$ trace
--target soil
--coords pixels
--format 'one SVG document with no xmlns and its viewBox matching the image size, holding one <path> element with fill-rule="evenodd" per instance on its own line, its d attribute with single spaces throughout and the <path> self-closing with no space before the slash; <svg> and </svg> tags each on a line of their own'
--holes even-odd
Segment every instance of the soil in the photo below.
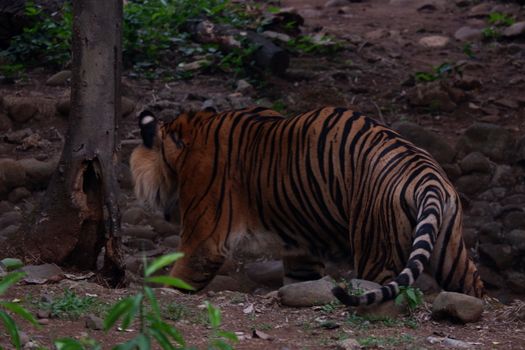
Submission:
<svg viewBox="0 0 525 350">
<path fill-rule="evenodd" d="M 295 8 L 305 19 L 304 33 L 324 32 L 345 43 L 342 51 L 325 55 L 297 55 L 292 58 L 288 74 L 280 78 L 267 74 L 253 97 L 255 101 L 267 100 L 281 102 L 289 115 L 325 105 L 353 106 L 357 110 L 390 124 L 400 120 L 414 121 L 439 134 L 454 146 L 459 135 L 475 121 L 489 121 L 508 128 L 520 136 L 525 130 L 525 76 L 524 71 L 525 43 L 523 38 L 495 41 L 472 41 L 469 47 L 474 57 L 465 55 L 465 43 L 454 39 L 455 31 L 465 25 L 486 27 L 486 15 L 495 10 L 513 14 L 522 21 L 525 17 L 525 10 L 513 2 L 481 2 L 491 7 L 481 15 L 475 15 L 474 3 L 467 1 L 392 1 L 382 0 L 348 1 L 341 6 L 325 7 L 325 0 L 283 0 L 279 6 Z M 205 349 L 211 333 L 202 304 L 206 299 L 221 309 L 223 330 L 238 332 L 241 339 L 234 347 L 240 349 L 336 349 L 338 341 L 347 338 L 357 339 L 368 348 L 406 349 L 443 348 L 442 344 L 430 344 L 428 337 L 449 337 L 468 342 L 474 349 L 525 349 L 525 323 L 501 317 L 502 311 L 510 309 L 489 298 L 481 321 L 464 325 L 431 320 L 428 303 L 413 315 L 375 322 L 352 318 L 352 312 L 340 306 L 293 308 L 280 305 L 266 287 L 249 293 L 230 291 L 206 292 L 192 296 L 158 288 L 157 293 L 164 308 L 172 307 L 184 311 L 180 320 L 171 321 L 182 333 L 189 344 Z M 429 72 L 444 62 L 459 67 L 462 72 L 446 79 L 450 84 L 470 77 L 479 82 L 479 86 L 467 91 L 465 99 L 451 112 L 409 103 L 409 94 L 414 88 L 413 75 L 417 72 Z M 124 78 L 124 94 L 138 103 L 135 110 L 159 100 L 159 94 L 169 92 L 173 97 L 190 95 L 203 96 L 227 95 L 234 92 L 235 80 L 230 76 L 200 74 L 189 80 L 168 83 Z M 64 336 L 79 337 L 88 335 L 100 341 L 104 349 L 136 335 L 138 324 L 133 324 L 129 332 L 112 330 L 107 333 L 86 329 L 82 316 L 77 320 L 53 318 L 38 330 L 21 321 L 22 328 L 37 344 L 51 348 L 52 340 Z M 28 78 L 13 85 L 0 85 L 0 95 L 45 96 L 59 100 L 68 95 L 68 87 L 49 87 L 44 82 L 53 72 L 42 68 L 28 73 Z M 6 295 L 6 299 L 18 299 L 27 307 L 36 312 L 42 295 L 59 295 L 70 286 L 61 282 L 57 284 L 15 286 Z M 48 147 L 21 150 L 10 144 L 0 145 L 0 156 L 16 159 L 34 157 L 51 159 L 60 153 L 62 143 L 53 140 Z M 88 282 L 80 282 L 75 288 L 78 295 L 95 294 L 103 305 L 135 292 L 133 287 L 122 289 L 107 289 Z M 122 119 L 120 128 L 122 139 L 130 141 L 122 146 L 122 158 L 124 163 L 137 140 L 136 122 L 133 113 Z M 16 127 L 32 128 L 43 135 L 52 127 L 64 136 L 68 121 L 58 116 L 41 120 L 32 120 Z M 450 40 L 444 47 L 430 48 L 419 45 L 420 38 L 432 35 L 447 36 Z M 124 187 L 121 202 L 125 208 L 134 200 L 130 187 Z M 269 334 L 270 340 L 252 337 L 254 329 Z M 0 332 L 0 347 L 9 348 L 6 337 Z M 38 201 L 44 193 L 39 191 L 26 201 Z M 251 305 L 253 312 L 243 312 Z M 96 314 L 99 310 L 87 310 Z"/>
</svg>

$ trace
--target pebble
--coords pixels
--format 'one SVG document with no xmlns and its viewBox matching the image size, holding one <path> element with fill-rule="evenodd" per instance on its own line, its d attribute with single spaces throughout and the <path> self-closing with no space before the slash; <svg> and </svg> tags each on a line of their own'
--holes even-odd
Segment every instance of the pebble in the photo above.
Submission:
<svg viewBox="0 0 525 350">
<path fill-rule="evenodd" d="M 50 320 L 46 318 L 42 318 L 44 319 L 38 319 L 37 322 L 38 324 L 43 325 L 48 325 L 50 322 Z"/>
<path fill-rule="evenodd" d="M 85 317 L 84 322 L 85 320 L 85 327 L 92 330 L 103 330 L 104 328 L 104 320 L 99 317 L 98 317 L 94 315 L 90 314 Z"/>
<path fill-rule="evenodd" d="M 348 338 L 348 339 L 341 340 L 337 342 L 337 349 L 342 350 L 357 350 L 362 348 L 358 341 L 352 338 Z"/>
<path fill-rule="evenodd" d="M 525 21 L 520 21 L 522 22 L 517 22 L 508 27 L 503 30 L 502 35 L 505 37 L 513 37 L 523 35 L 525 35 Z"/>
<path fill-rule="evenodd" d="M 53 86 L 63 86 L 68 84 L 71 78 L 72 72 L 69 70 L 64 70 L 57 73 L 56 73 L 47 79 L 46 84 L 46 85 Z"/>
<path fill-rule="evenodd" d="M 483 34 L 482 29 L 474 28 L 467 26 L 463 26 L 456 31 L 454 35 L 454 38 L 459 41 L 467 41 L 480 40 L 483 38 Z"/>
<path fill-rule="evenodd" d="M 427 48 L 442 48 L 446 46 L 449 42 L 450 40 L 448 37 L 439 35 L 434 35 L 430 36 L 426 36 L 420 39 L 419 42 L 420 45 Z"/>
</svg>

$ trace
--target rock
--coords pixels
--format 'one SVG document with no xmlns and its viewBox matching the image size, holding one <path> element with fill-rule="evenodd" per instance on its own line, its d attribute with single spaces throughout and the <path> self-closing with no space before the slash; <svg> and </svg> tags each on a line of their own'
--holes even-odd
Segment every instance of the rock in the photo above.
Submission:
<svg viewBox="0 0 525 350">
<path fill-rule="evenodd" d="M 349 4 L 349 1 L 347 0 L 328 0 L 324 5 L 325 8 L 335 7 L 339 7 L 344 6 Z"/>
<path fill-rule="evenodd" d="M 278 288 L 282 286 L 284 273 L 282 260 L 271 260 L 269 261 L 247 263 L 245 266 L 245 272 L 248 278 L 257 283 L 271 288 Z"/>
<path fill-rule="evenodd" d="M 245 284 L 241 283 L 237 280 L 229 276 L 217 275 L 202 291 L 201 293 L 205 294 L 209 292 L 229 291 L 240 292 L 248 292 Z"/>
<path fill-rule="evenodd" d="M 491 163 L 489 159 L 479 152 L 471 152 L 461 160 L 459 164 L 463 174 L 469 174 L 475 172 L 490 174 L 492 171 Z"/>
<path fill-rule="evenodd" d="M 479 243 L 498 243 L 502 241 L 502 227 L 501 223 L 497 222 L 491 222 L 482 226 L 479 231 Z"/>
<path fill-rule="evenodd" d="M 495 266 L 500 270 L 504 270 L 512 266 L 514 258 L 514 256 L 511 245 L 505 244 L 500 244 L 484 243 L 479 245 L 479 251 L 480 261 L 490 266 Z"/>
<path fill-rule="evenodd" d="M 474 347 L 469 343 L 461 340 L 460 340 L 447 337 L 440 337 L 430 336 L 426 338 L 427 342 L 431 344 L 441 344 L 442 347 L 460 349 L 470 349 Z"/>
<path fill-rule="evenodd" d="M 149 221 L 150 224 L 157 233 L 162 236 L 178 235 L 179 234 L 181 230 L 180 225 L 171 223 L 160 217 L 156 217 Z M 173 218 L 170 220 L 178 221 L 178 218 Z"/>
<path fill-rule="evenodd" d="M 25 170 L 21 164 L 13 159 L 4 158 L 0 160 L 0 195 L 9 193 L 13 188 L 20 187 L 24 185 L 26 180 L 26 174 Z"/>
<path fill-rule="evenodd" d="M 3 200 L 1 200 L 0 203 L 0 215 L 11 211 L 14 209 L 13 203 L 12 205 L 10 202 Z"/>
<path fill-rule="evenodd" d="M 503 30 L 502 35 L 505 37 L 513 37 L 523 35 L 525 35 L 525 21 L 520 21 L 522 22 L 517 22 L 508 27 Z"/>
<path fill-rule="evenodd" d="M 444 141 L 442 137 L 412 122 L 396 122 L 391 126 L 399 133 L 417 146 L 427 150 L 438 162 L 443 164 L 447 163 L 451 163 L 455 156 L 455 152 L 452 147 L 450 147 L 448 143 Z"/>
<path fill-rule="evenodd" d="M 122 97 L 121 100 L 121 112 L 122 116 L 126 116 L 132 113 L 135 109 L 136 104 L 135 101 L 131 100 L 131 99 L 126 97 Z"/>
<path fill-rule="evenodd" d="M 490 175 L 475 173 L 474 174 L 464 175 L 457 179 L 455 183 L 456 187 L 460 192 L 471 195 L 479 192 L 487 188 L 490 182 Z"/>
<path fill-rule="evenodd" d="M 17 211 L 8 211 L 10 212 L 6 212 L 0 216 L 0 229 L 2 229 L 11 225 L 15 224 L 19 224 L 23 219 L 23 217 L 21 213 Z"/>
<path fill-rule="evenodd" d="M 57 265 L 53 264 L 44 264 L 40 265 L 28 265 L 24 266 L 21 270 L 27 274 L 23 279 L 24 282 L 31 284 L 41 284 L 45 283 L 49 281 L 57 282 L 64 278 L 63 271 Z"/>
<path fill-rule="evenodd" d="M 507 280 L 508 284 L 514 292 L 521 294 L 525 291 L 525 273 L 520 272 L 516 271 L 512 271 L 508 273 L 507 274 Z"/>
<path fill-rule="evenodd" d="M 341 340 L 337 342 L 336 347 L 337 345 L 336 349 L 341 350 L 357 350 L 362 348 L 358 341 L 352 338 L 346 338 L 348 339 Z"/>
<path fill-rule="evenodd" d="M 506 230 L 511 230 L 525 228 L 525 212 L 522 211 L 524 210 L 515 210 L 506 214 L 503 218 L 503 224 Z"/>
<path fill-rule="evenodd" d="M 254 101 L 249 97 L 243 95 L 239 93 L 228 94 L 228 100 L 230 103 L 233 109 L 240 109 L 248 107 L 255 105 Z"/>
<path fill-rule="evenodd" d="M 122 215 L 122 222 L 127 224 L 136 225 L 142 223 L 146 218 L 146 214 L 142 208 L 138 207 L 132 207 L 125 210 Z"/>
<path fill-rule="evenodd" d="M 6 114 L 2 113 L 0 113 L 0 132 L 4 133 L 12 128 L 12 123 L 8 116 Z"/>
<path fill-rule="evenodd" d="M 144 257 L 128 256 L 124 258 L 124 264 L 125 270 L 129 271 L 137 275 L 138 275 L 142 276 L 144 272 Z"/>
<path fill-rule="evenodd" d="M 23 140 L 24 139 L 29 136 L 30 136 L 35 133 L 29 128 L 24 128 L 26 129 L 22 129 L 5 134 L 4 138 L 3 138 L 6 142 L 14 144 L 21 144 Z"/>
<path fill-rule="evenodd" d="M 58 101 L 57 100 L 56 107 L 57 111 L 63 116 L 67 117 L 69 115 L 70 109 L 70 99 L 68 96 L 67 98 L 63 98 Z"/>
<path fill-rule="evenodd" d="M 5 238 L 10 237 L 14 234 L 17 233 L 20 228 L 20 225 L 10 225 L 4 228 L 5 229 L 0 230 L 0 237 L 1 237 Z"/>
<path fill-rule="evenodd" d="M 364 34 L 364 38 L 368 41 L 375 41 L 388 37 L 389 35 L 388 31 L 387 31 L 384 29 L 380 28 L 366 33 Z"/>
<path fill-rule="evenodd" d="M 172 248 L 178 248 L 180 244 L 180 236 L 176 235 L 171 235 L 173 236 L 168 236 L 164 238 L 163 243 L 166 246 Z"/>
<path fill-rule="evenodd" d="M 149 239 L 141 238 L 134 238 L 136 239 L 131 239 L 123 244 L 127 246 L 127 247 L 135 249 L 142 251 L 152 250 L 156 248 L 155 244 Z"/>
<path fill-rule="evenodd" d="M 505 287 L 505 281 L 500 272 L 498 272 L 491 268 L 482 264 L 478 264 L 478 271 L 482 280 L 486 287 L 501 288 Z"/>
<path fill-rule="evenodd" d="M 472 7 L 468 12 L 468 16 L 471 17 L 487 17 L 493 10 L 493 4 L 489 3 L 482 3 Z"/>
<path fill-rule="evenodd" d="M 72 74 L 70 70 L 63 70 L 53 75 L 49 78 L 47 79 L 46 84 L 46 85 L 53 86 L 63 86 L 68 84 L 71 78 Z"/>
<path fill-rule="evenodd" d="M 264 36 L 273 40 L 277 40 L 283 42 L 283 43 L 287 43 L 291 40 L 292 40 L 291 36 L 290 36 L 286 34 L 269 30 L 267 30 L 261 33 Z"/>
<path fill-rule="evenodd" d="M 513 249 L 519 252 L 521 252 L 525 251 L 525 231 L 523 227 L 519 229 L 515 229 L 504 235 L 507 241 L 510 245 L 511 245 Z"/>
<path fill-rule="evenodd" d="M 30 339 L 27 333 L 24 332 L 19 330 L 19 337 L 20 343 L 23 347 L 28 343 L 30 342 Z"/>
<path fill-rule="evenodd" d="M 37 322 L 39 325 L 48 325 L 50 322 L 50 320 L 48 319 L 38 319 Z"/>
<path fill-rule="evenodd" d="M 497 165 L 495 169 L 494 173 L 492 177 L 491 185 L 501 187 L 510 187 L 514 186 L 517 182 L 517 180 L 521 175 L 514 173 L 513 168 L 508 165 Z"/>
<path fill-rule="evenodd" d="M 132 226 L 126 225 L 126 226 L 122 228 L 122 235 L 125 236 L 133 237 L 138 238 L 142 238 L 150 240 L 154 239 L 157 236 L 155 232 L 153 231 L 151 226 L 147 225 L 136 225 Z M 136 243 L 139 244 L 141 243 Z"/>
<path fill-rule="evenodd" d="M 17 187 L 10 192 L 8 196 L 8 200 L 14 204 L 18 203 L 18 202 L 31 196 L 31 192 L 29 191 L 24 187 Z"/>
<path fill-rule="evenodd" d="M 5 98 L 5 105 L 9 116 L 14 122 L 21 123 L 27 122 L 29 120 L 38 112 L 38 106 L 33 102 L 32 98 L 24 97 L 19 97 L 9 96 Z"/>
<path fill-rule="evenodd" d="M 193 62 L 185 63 L 180 63 L 177 67 L 178 70 L 184 72 L 189 72 L 198 70 L 208 66 L 212 63 L 208 60 L 204 59 L 201 60 L 197 60 Z"/>
<path fill-rule="evenodd" d="M 516 194 L 512 195 L 509 195 L 502 199 L 501 204 L 504 205 L 518 205 L 525 206 L 525 194 Z M 1 209 L 0 211 L 1 213 Z"/>
<path fill-rule="evenodd" d="M 236 91 L 239 92 L 244 95 L 252 95 L 255 93 L 255 89 L 252 84 L 243 79 L 240 80 L 236 82 Z"/>
<path fill-rule="evenodd" d="M 483 33 L 482 29 L 474 28 L 467 26 L 463 26 L 456 31 L 454 35 L 454 38 L 459 41 L 470 41 L 481 40 L 483 37 Z"/>
<path fill-rule="evenodd" d="M 50 318 L 51 316 L 51 312 L 48 310 L 38 310 L 36 316 L 39 319 Z"/>
<path fill-rule="evenodd" d="M 458 152 L 465 154 L 476 151 L 483 153 L 494 161 L 507 161 L 512 154 L 511 152 L 514 148 L 514 139 L 510 131 L 500 126 L 487 123 L 473 123 L 465 132 L 458 141 Z"/>
<path fill-rule="evenodd" d="M 459 177 L 461 176 L 461 168 L 456 164 L 441 164 L 441 166 L 445 172 L 447 176 L 450 180 L 454 181 Z"/>
<path fill-rule="evenodd" d="M 284 286 L 279 289 L 278 295 L 282 304 L 287 306 L 302 307 L 321 305 L 327 304 L 336 300 L 331 291 L 336 282 L 329 277 L 323 277 L 322 279 L 291 284 Z"/>
<path fill-rule="evenodd" d="M 449 42 L 450 40 L 448 37 L 439 35 L 434 35 L 430 36 L 426 36 L 420 39 L 419 42 L 420 45 L 427 48 L 442 48 L 446 46 Z"/>
<path fill-rule="evenodd" d="M 36 159 L 32 158 L 28 158 L 17 161 L 25 171 L 27 178 L 27 184 L 33 189 L 45 189 L 47 186 L 58 164 L 58 159 L 54 159 L 47 161 L 40 161 Z"/>
<path fill-rule="evenodd" d="M 103 330 L 104 328 L 104 320 L 94 315 L 90 314 L 85 317 L 84 322 L 85 320 L 85 326 L 87 329 L 96 330 Z"/>
<path fill-rule="evenodd" d="M 450 292 L 441 292 L 434 301 L 432 307 L 432 317 L 439 320 L 440 319 L 449 318 L 455 321 L 459 321 L 465 323 L 475 322 L 479 321 L 483 312 L 483 301 L 477 298 L 460 293 Z"/>
<path fill-rule="evenodd" d="M 447 91 L 445 91 L 439 83 L 428 83 L 423 85 L 419 84 L 409 91 L 407 95 L 409 103 L 415 106 L 425 107 L 433 111 L 453 112 L 458 107 Z"/>
<path fill-rule="evenodd" d="M 503 187 L 492 187 L 494 188 L 490 188 L 484 192 L 481 193 L 478 197 L 478 199 L 491 202 L 496 201 L 502 199 L 506 196 L 507 193 L 507 189 Z"/>
</svg>

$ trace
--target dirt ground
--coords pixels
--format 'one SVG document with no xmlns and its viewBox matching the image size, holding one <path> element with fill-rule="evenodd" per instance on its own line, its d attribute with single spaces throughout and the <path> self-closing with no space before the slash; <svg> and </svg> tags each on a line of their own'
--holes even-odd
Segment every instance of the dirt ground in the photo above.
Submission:
<svg viewBox="0 0 525 350">
<path fill-rule="evenodd" d="M 480 2 L 462 1 L 409 1 L 367 0 L 360 2 L 349 1 L 339 6 L 327 7 L 324 0 L 285 0 L 279 3 L 281 8 L 292 7 L 305 18 L 304 33 L 326 32 L 344 43 L 345 50 L 327 55 L 301 55 L 293 57 L 287 75 L 280 77 L 268 75 L 253 97 L 254 101 L 268 100 L 281 102 L 289 114 L 325 105 L 351 106 L 388 124 L 401 120 L 413 121 L 439 134 L 453 145 L 460 134 L 475 121 L 489 121 L 506 127 L 519 135 L 525 131 L 525 43 L 523 39 L 495 41 L 469 40 L 470 59 L 465 52 L 465 43 L 454 39 L 455 31 L 465 25 L 484 26 L 486 15 L 494 10 L 513 14 L 521 20 L 525 20 L 525 10 L 512 2 L 482 2 L 487 8 L 472 9 Z M 220 308 L 222 315 L 222 329 L 236 332 L 241 340 L 234 345 L 234 349 L 336 349 L 339 341 L 349 338 L 356 339 L 366 348 L 407 349 L 439 349 L 447 346 L 428 342 L 428 337 L 448 337 L 462 340 L 475 349 L 525 349 L 525 323 L 511 321 L 500 314 L 507 308 L 491 299 L 486 301 L 486 310 L 480 322 L 463 325 L 431 320 L 429 303 L 410 316 L 373 322 L 355 316 L 342 306 L 291 308 L 280 305 L 267 287 L 262 294 L 224 291 L 187 295 L 162 289 L 156 291 L 167 314 L 178 314 L 172 321 L 184 335 L 188 343 L 200 349 L 205 348 L 211 333 L 202 305 L 205 300 Z M 414 83 L 410 77 L 421 71 L 429 72 L 445 62 L 461 68 L 463 76 L 479 81 L 480 86 L 473 91 L 451 112 L 414 105 L 409 102 Z M 233 93 L 235 81 L 227 76 L 210 76 L 203 74 L 189 80 L 168 83 L 124 78 L 125 93 L 137 103 L 136 110 L 157 100 L 160 92 L 169 90 L 172 97 L 187 94 L 211 95 Z M 57 284 L 16 286 L 7 293 L 6 300 L 19 299 L 23 305 L 36 312 L 43 295 L 57 296 L 70 287 L 79 295 L 94 294 L 102 306 L 88 312 L 103 316 L 106 305 L 134 292 L 133 288 L 110 290 L 85 281 L 72 285 L 61 282 Z M 105 349 L 136 334 L 137 325 L 133 325 L 130 332 L 87 330 L 82 316 L 75 320 L 52 318 L 38 330 L 22 322 L 22 329 L 39 345 L 51 348 L 52 340 L 63 336 L 80 337 L 88 335 L 100 341 Z M 27 80 L 13 85 L 0 85 L 0 95 L 47 96 L 58 100 L 68 95 L 67 88 L 46 86 L 45 81 L 53 72 L 39 69 L 29 73 Z M 60 153 L 61 145 L 59 138 L 44 149 L 19 150 L 9 144 L 0 148 L 0 157 L 20 158 L 33 157 L 52 158 Z M 41 131 L 44 136 L 58 130 L 63 136 L 66 126 L 66 120 L 57 117 L 27 122 L 24 126 Z M 121 120 L 122 139 L 136 140 L 136 121 L 132 115 Z M 449 42 L 441 47 L 426 47 L 419 43 L 420 39 L 431 34 L 449 37 Z M 123 191 L 123 202 L 134 200 L 129 188 Z M 126 158 L 134 142 L 123 145 L 122 157 Z M 254 338 L 254 329 L 269 335 L 269 339 Z M 0 346 L 10 349 L 6 339 L 0 331 Z M 40 192 L 33 200 L 42 197 Z M 517 106 L 507 101 L 517 101 Z"/>
</svg>

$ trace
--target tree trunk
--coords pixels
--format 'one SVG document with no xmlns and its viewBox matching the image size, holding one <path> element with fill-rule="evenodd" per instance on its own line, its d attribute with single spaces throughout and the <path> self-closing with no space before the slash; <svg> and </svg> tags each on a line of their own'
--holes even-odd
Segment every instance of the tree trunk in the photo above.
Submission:
<svg viewBox="0 0 525 350">
<path fill-rule="evenodd" d="M 120 89 L 122 0 L 89 1 L 75 0 L 73 4 L 73 61 L 71 107 L 69 127 L 63 152 L 57 169 L 53 176 L 42 205 L 42 213 L 31 233 L 31 241 L 36 244 L 36 251 L 41 260 L 74 266 L 81 269 L 100 269 L 113 285 L 119 283 L 123 276 L 122 261 L 120 251 L 120 214 L 118 204 L 118 185 L 115 172 L 118 157 L 116 152 L 117 136 L 117 118 L 120 114 Z M 104 255 L 103 265 L 100 261 L 102 251 Z"/>
</svg>

